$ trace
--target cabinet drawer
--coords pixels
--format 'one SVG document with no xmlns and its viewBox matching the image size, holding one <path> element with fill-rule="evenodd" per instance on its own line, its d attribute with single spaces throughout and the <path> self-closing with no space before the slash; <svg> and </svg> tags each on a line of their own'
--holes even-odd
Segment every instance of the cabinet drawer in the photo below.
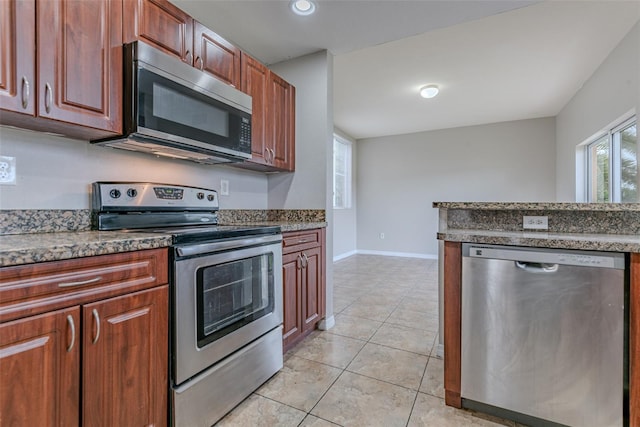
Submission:
<svg viewBox="0 0 640 427">
<path fill-rule="evenodd" d="M 312 229 L 314 230 L 309 230 L 294 232 L 289 232 L 283 233 L 283 252 L 284 254 L 320 246 L 321 244 L 321 229 Z"/>
<path fill-rule="evenodd" d="M 149 250 L 42 263 L 4 268 L 0 269 L 0 322 L 6 321 L 61 308 L 119 295 L 168 283 L 168 249 Z"/>
</svg>

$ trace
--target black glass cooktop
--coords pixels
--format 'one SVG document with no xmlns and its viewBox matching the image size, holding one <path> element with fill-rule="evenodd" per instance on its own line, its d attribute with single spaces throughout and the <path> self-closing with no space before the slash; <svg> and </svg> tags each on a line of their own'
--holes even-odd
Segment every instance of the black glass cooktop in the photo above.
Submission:
<svg viewBox="0 0 640 427">
<path fill-rule="evenodd" d="M 173 235 L 173 244 L 188 243 L 193 243 L 220 239 L 235 238 L 272 234 L 278 234 L 282 232 L 279 226 L 251 225 L 205 225 L 203 226 L 192 226 L 164 227 L 141 229 L 131 230 L 129 231 L 144 232 L 164 233 Z"/>
</svg>

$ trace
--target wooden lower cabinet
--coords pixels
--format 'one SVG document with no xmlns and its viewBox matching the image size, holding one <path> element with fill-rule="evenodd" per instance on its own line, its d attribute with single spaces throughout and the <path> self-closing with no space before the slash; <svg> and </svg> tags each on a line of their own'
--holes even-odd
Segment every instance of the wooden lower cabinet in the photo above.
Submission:
<svg viewBox="0 0 640 427">
<path fill-rule="evenodd" d="M 294 346 L 315 329 L 318 322 L 325 316 L 325 285 L 324 243 L 325 229 L 317 229 L 311 231 L 284 233 L 283 264 L 283 298 L 284 302 L 283 319 L 283 347 L 285 352 Z M 295 242 L 289 246 L 287 242 Z"/>
<path fill-rule="evenodd" d="M 77 426 L 79 422 L 80 332 L 80 307 L 70 308 L 1 324 L 0 325 L 0 426 Z"/>
<path fill-rule="evenodd" d="M 39 426 L 166 426 L 168 422 L 168 321 L 167 249 L 155 249 L 146 251 L 4 268 L 0 270 L 0 293 L 9 304 L 0 304 L 0 313 L 5 315 L 0 326 L 0 425 Z M 22 294 L 33 292 L 26 301 L 11 293 L 22 288 Z M 13 308 L 12 304 L 21 307 L 34 306 L 37 314 L 27 315 L 28 310 Z M 65 300 L 68 307 L 58 308 Z M 12 312 L 14 319 L 5 319 Z"/>
<path fill-rule="evenodd" d="M 640 427 L 640 253 L 632 253 L 630 257 L 631 263 L 630 270 L 630 296 L 629 313 L 630 317 L 629 324 L 629 411 L 629 427 Z"/>
<path fill-rule="evenodd" d="M 162 287 L 114 298 L 83 306 L 83 325 L 89 325 L 83 329 L 83 358 L 82 381 L 83 397 L 82 424 L 86 426 L 103 425 L 159 426 L 166 424 L 167 411 L 168 357 L 168 286 Z"/>
</svg>

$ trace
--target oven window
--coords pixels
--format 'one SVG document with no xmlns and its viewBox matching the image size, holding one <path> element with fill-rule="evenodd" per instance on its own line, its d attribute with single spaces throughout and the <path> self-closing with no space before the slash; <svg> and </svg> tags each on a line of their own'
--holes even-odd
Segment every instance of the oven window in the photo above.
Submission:
<svg viewBox="0 0 640 427">
<path fill-rule="evenodd" d="M 272 312 L 274 308 L 274 286 L 273 253 L 267 253 L 258 256 L 200 268 L 197 272 L 197 325 L 198 347 L 202 347 L 211 342 L 222 337 L 251 322 Z"/>
</svg>

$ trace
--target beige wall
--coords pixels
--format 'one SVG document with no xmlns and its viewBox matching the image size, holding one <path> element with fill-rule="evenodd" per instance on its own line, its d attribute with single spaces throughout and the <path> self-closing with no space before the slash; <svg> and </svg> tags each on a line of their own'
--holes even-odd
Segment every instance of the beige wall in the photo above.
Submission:
<svg viewBox="0 0 640 427">
<path fill-rule="evenodd" d="M 359 251 L 374 251 L 410 255 L 436 257 L 437 210 L 432 208 L 433 201 L 555 201 L 555 118 L 542 118 L 417 133 L 359 140 L 357 160 L 358 205 L 357 216 L 357 247 Z M 385 233 L 385 238 L 380 240 L 380 233 Z"/>
<path fill-rule="evenodd" d="M 269 66 L 277 73 L 296 87 L 296 171 L 292 173 L 285 173 L 269 175 L 268 182 L 268 207 L 275 209 L 325 209 L 328 226 L 326 230 L 326 319 L 320 323 L 320 328 L 329 328 L 334 324 L 333 313 L 333 238 L 334 234 L 332 200 L 331 196 L 333 159 L 332 153 L 333 137 L 333 55 L 326 51 L 322 51 Z"/>
<path fill-rule="evenodd" d="M 160 158 L 146 154 L 93 146 L 86 141 L 74 140 L 42 133 L 0 126 L 0 155 L 16 157 L 17 186 L 0 185 L 0 209 L 86 209 L 90 207 L 89 189 L 92 182 L 113 180 L 124 181 L 145 181 L 196 186 L 218 190 L 221 178 L 229 181 L 230 196 L 220 196 L 221 208 L 267 209 L 267 178 L 264 174 L 236 169 L 226 166 L 208 166 L 180 160 Z"/>
<path fill-rule="evenodd" d="M 582 150 L 577 150 L 577 146 L 596 133 L 604 129 L 631 110 L 638 111 L 640 100 L 640 24 L 636 24 L 556 117 L 556 173 L 557 177 L 556 190 L 558 201 L 584 201 L 584 183 L 576 178 L 577 172 L 581 177 L 583 165 Z"/>
<path fill-rule="evenodd" d="M 356 162 L 357 156 L 357 145 L 354 139 L 339 129 L 333 131 L 342 138 L 351 142 L 352 154 L 352 174 L 351 179 L 352 201 L 351 208 L 347 209 L 333 209 L 334 223 L 334 260 L 341 259 L 354 254 L 357 249 L 357 183 L 356 179 L 357 171 L 357 166 Z"/>
</svg>

